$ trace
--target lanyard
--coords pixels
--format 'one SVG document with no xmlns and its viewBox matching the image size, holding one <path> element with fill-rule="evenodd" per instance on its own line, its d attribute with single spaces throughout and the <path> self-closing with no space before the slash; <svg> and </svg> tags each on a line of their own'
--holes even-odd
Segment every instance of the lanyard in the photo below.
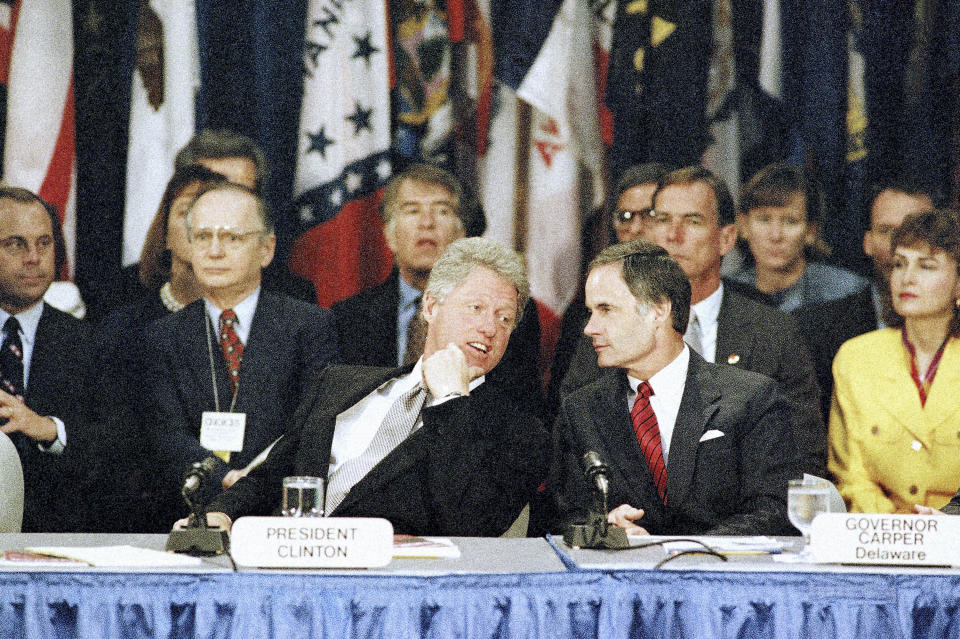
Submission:
<svg viewBox="0 0 960 639">
<path fill-rule="evenodd" d="M 205 308 L 203 313 L 208 351 L 208 358 L 211 376 L 216 412 L 220 412 L 220 408 L 217 379 L 213 356 L 211 332 L 211 321 Z M 234 412 L 237 396 L 239 392 L 239 379 L 237 385 L 237 391 L 233 395 L 229 410 L 230 413 Z"/>
</svg>

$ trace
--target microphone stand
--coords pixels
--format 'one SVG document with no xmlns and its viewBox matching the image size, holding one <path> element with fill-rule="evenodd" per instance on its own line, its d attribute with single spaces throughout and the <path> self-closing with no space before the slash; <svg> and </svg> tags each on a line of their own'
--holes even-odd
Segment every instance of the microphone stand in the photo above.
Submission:
<svg viewBox="0 0 960 639">
<path fill-rule="evenodd" d="M 208 526 L 205 510 L 205 505 L 202 500 L 193 498 L 203 479 L 203 475 L 188 475 L 188 479 L 181 491 L 184 499 L 191 511 L 186 528 L 172 530 L 168 537 L 166 548 L 167 552 L 181 553 L 196 556 L 210 556 L 228 553 L 229 545 L 229 533 L 225 530 Z M 190 478 L 199 477 L 199 482 L 191 482 Z"/>
<path fill-rule="evenodd" d="M 591 479 L 595 489 L 595 493 L 600 493 L 602 504 L 602 512 L 597 512 L 592 509 L 588 512 L 586 524 L 572 524 L 563 534 L 564 543 L 573 548 L 610 549 L 623 549 L 630 548 L 625 529 L 612 525 L 607 521 L 606 514 L 609 510 L 607 501 L 608 495 L 608 485 L 605 473 L 607 467 L 600 462 L 595 453 L 588 453 L 585 457 L 586 469 L 585 474 Z M 587 464 L 587 456 L 592 454 L 597 461 L 592 464 Z"/>
</svg>

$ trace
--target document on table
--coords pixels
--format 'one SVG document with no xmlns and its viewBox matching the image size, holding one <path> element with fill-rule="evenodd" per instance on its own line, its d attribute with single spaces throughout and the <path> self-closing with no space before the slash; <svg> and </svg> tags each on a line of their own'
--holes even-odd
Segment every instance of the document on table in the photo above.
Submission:
<svg viewBox="0 0 960 639">
<path fill-rule="evenodd" d="M 395 534 L 393 541 L 393 558 L 459 558 L 461 554 L 459 549 L 451 539 L 440 537 L 422 537 L 410 535 Z"/>
<path fill-rule="evenodd" d="M 91 566 L 100 567 L 165 567 L 198 566 L 203 562 L 200 558 L 125 545 L 117 546 L 91 547 L 68 547 L 64 546 L 36 547 L 26 548 L 27 552 L 66 558 L 84 562 Z"/>
<path fill-rule="evenodd" d="M 746 555 L 777 554 L 783 551 L 784 547 L 781 542 L 771 537 L 763 536 L 713 536 L 695 538 L 700 542 L 684 539 L 664 540 L 663 547 L 667 554 L 678 554 L 684 552 L 703 550 L 705 545 L 718 553 L 725 555 Z M 631 537 L 631 541 L 635 538 Z"/>
</svg>

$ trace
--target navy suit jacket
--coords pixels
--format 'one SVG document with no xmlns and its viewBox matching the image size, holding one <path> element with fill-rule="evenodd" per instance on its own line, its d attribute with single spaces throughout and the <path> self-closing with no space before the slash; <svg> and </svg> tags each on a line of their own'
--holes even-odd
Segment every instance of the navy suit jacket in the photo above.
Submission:
<svg viewBox="0 0 960 639">
<path fill-rule="evenodd" d="M 337 344 L 329 311 L 262 289 L 244 351 L 235 411 L 247 414 L 243 450 L 232 454 L 229 465 L 220 462 L 216 473 L 207 483 L 213 492 L 219 492 L 220 481 L 230 468 L 243 468 L 283 433 L 299 404 L 323 369 L 337 358 Z M 168 526 L 172 517 L 187 510 L 179 493 L 184 472 L 191 464 L 210 455 L 199 443 L 202 412 L 215 410 L 207 335 L 204 325 L 208 318 L 202 298 L 153 324 L 150 330 L 154 354 L 149 380 L 152 388 L 152 407 L 146 427 L 152 435 L 153 446 L 159 466 L 161 515 Z M 211 343 L 221 411 L 228 412 L 232 397 L 226 368 L 217 339 L 217 327 L 211 327 Z"/>
<path fill-rule="evenodd" d="M 54 455 L 40 451 L 35 441 L 19 433 L 10 436 L 20 452 L 25 488 L 22 531 L 27 532 L 77 531 L 83 528 L 77 515 L 79 494 L 77 480 L 83 468 L 83 456 L 88 444 L 83 406 L 85 392 L 84 359 L 86 351 L 86 326 L 75 318 L 44 303 L 30 363 L 30 370 L 25 404 L 38 415 L 59 417 L 64 423 L 67 434 L 67 447 L 62 455 Z"/>
<path fill-rule="evenodd" d="M 332 306 L 339 339 L 342 363 L 382 367 L 394 367 L 397 363 L 397 321 L 399 297 L 398 271 L 394 269 L 388 278 L 381 284 L 361 292 Z M 512 333 L 503 357 L 498 365 L 487 377 L 487 382 L 497 386 L 518 406 L 539 416 L 543 402 L 538 366 L 540 347 L 540 326 L 535 304 L 531 299 L 526 306 L 521 321 Z"/>
<path fill-rule="evenodd" d="M 423 410 L 423 426 L 399 445 L 354 486 L 331 516 L 382 517 L 391 521 L 397 533 L 463 536 L 494 536 L 505 532 L 544 478 L 548 457 L 547 434 L 538 420 L 515 409 L 499 389 L 485 382 L 467 395 Z M 233 518 L 245 515 L 266 515 L 277 510 L 281 502 L 281 478 L 291 475 L 327 476 L 336 417 L 388 380 L 410 371 L 411 367 L 392 369 L 352 366 L 332 366 L 324 372 L 306 402 L 301 406 L 288 431 L 271 452 L 266 461 L 214 501 L 207 510 L 224 512 Z"/>
<path fill-rule="evenodd" d="M 725 287 L 718 320 L 715 362 L 762 374 L 774 379 L 794 406 L 791 418 L 794 424 L 793 438 L 800 453 L 804 471 L 821 476 L 826 472 L 826 428 L 820 414 L 820 393 L 808 351 L 799 335 L 794 321 L 789 315 L 730 290 Z M 596 379 L 600 374 L 591 340 L 583 336 L 560 388 L 561 401 L 573 391 Z"/>
<path fill-rule="evenodd" d="M 609 467 L 610 509 L 625 503 L 646 511 L 637 523 L 652 534 L 793 534 L 786 513 L 786 485 L 797 473 L 797 457 L 789 420 L 790 406 L 771 378 L 729 366 L 709 364 L 692 350 L 685 386 L 667 457 L 667 505 L 660 500 L 650 471 L 634 433 L 627 404 L 629 388 L 624 371 L 610 368 L 597 380 L 566 397 L 559 415 L 560 475 L 555 494 L 562 525 L 584 519 L 589 507 L 599 511 L 590 485 L 582 473 L 581 458 L 588 450 L 596 451 Z M 701 441 L 707 431 L 719 431 L 724 435 Z"/>
</svg>

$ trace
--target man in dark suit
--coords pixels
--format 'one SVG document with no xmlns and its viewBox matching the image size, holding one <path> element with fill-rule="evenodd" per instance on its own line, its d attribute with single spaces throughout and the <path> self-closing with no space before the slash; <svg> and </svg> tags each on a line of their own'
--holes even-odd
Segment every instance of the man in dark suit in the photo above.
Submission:
<svg viewBox="0 0 960 639">
<path fill-rule="evenodd" d="M 415 360 L 422 350 L 423 327 L 415 319 L 421 298 L 433 265 L 449 244 L 465 235 L 473 208 L 464 203 L 464 190 L 454 175 L 434 166 L 420 164 L 412 166 L 391 180 L 384 192 L 382 212 L 386 240 L 395 257 L 396 267 L 384 282 L 332 306 L 340 342 L 342 362 L 350 364 L 391 367 Z M 535 305 L 531 299 L 526 305 L 521 323 L 512 334 L 504 359 L 487 381 L 499 386 L 523 409 L 537 413 L 543 407 L 538 368 L 540 341 L 540 328 Z"/>
<path fill-rule="evenodd" d="M 786 483 L 797 471 L 797 459 L 790 419 L 790 405 L 771 378 L 727 366 L 710 364 L 684 343 L 683 334 L 687 327 L 691 286 L 682 269 L 666 250 L 642 239 L 606 248 L 589 266 L 585 298 L 592 315 L 584 331 L 591 338 L 600 366 L 607 369 L 601 377 L 565 398 L 559 416 L 560 475 L 555 494 L 562 523 L 582 520 L 587 509 L 595 509 L 590 482 L 581 470 L 581 456 L 593 450 L 607 463 L 610 493 L 608 521 L 636 534 L 784 534 L 791 531 L 786 515 Z"/>
<path fill-rule="evenodd" d="M 806 472 L 822 475 L 826 468 L 826 430 L 819 411 L 819 392 L 808 352 L 797 332 L 794 322 L 788 315 L 742 295 L 721 279 L 721 260 L 734 246 L 736 236 L 734 204 L 726 186 L 706 169 L 689 167 L 668 173 L 660 181 L 653 200 L 654 208 L 642 227 L 643 237 L 665 248 L 678 262 L 690 281 L 692 292 L 690 322 L 684 337 L 708 362 L 731 365 L 774 378 L 795 408 L 790 418 L 795 427 L 794 437 Z M 579 345 L 561 388 L 561 398 L 600 375 L 590 339 L 584 338 Z"/>
<path fill-rule="evenodd" d="M 83 449 L 83 427 L 81 404 L 83 376 L 81 362 L 85 331 L 78 320 L 45 304 L 41 299 L 65 260 L 63 237 L 56 211 L 33 193 L 16 187 L 0 187 L 0 354 L 0 431 L 10 435 L 19 452 L 24 474 L 24 508 L 22 530 L 26 532 L 77 531 L 76 483 L 79 451 Z"/>
<path fill-rule="evenodd" d="M 519 411 L 498 388 L 484 381 L 499 363 L 530 290 L 520 256 L 481 237 L 454 241 L 433 267 L 425 290 L 422 312 L 428 328 L 422 357 L 414 365 L 395 369 L 335 365 L 326 370 L 265 462 L 216 499 L 209 507 L 208 520 L 228 528 L 236 516 L 272 513 L 280 506 L 282 477 L 293 475 L 311 475 L 327 478 L 326 513 L 334 516 L 383 517 L 391 521 L 397 533 L 481 536 L 499 535 L 508 528 L 543 478 L 547 463 L 547 435 L 538 420 Z M 391 419 L 401 404 L 420 398 L 403 412 L 403 419 Z"/>
<path fill-rule="evenodd" d="M 934 209 L 934 201 L 929 191 L 920 185 L 906 180 L 899 180 L 878 187 L 871 205 L 870 228 L 864 233 L 863 244 L 864 253 L 871 258 L 873 266 L 873 280 L 870 286 L 841 299 L 800 308 L 794 314 L 801 333 L 810 351 L 821 392 L 821 409 L 824 420 L 828 419 L 833 385 L 832 362 L 840 346 L 846 341 L 858 335 L 885 327 L 884 309 L 889 307 L 889 277 L 893 264 L 890 241 L 893 232 L 909 214 Z"/>
<path fill-rule="evenodd" d="M 228 487 L 245 472 L 244 468 L 282 434 L 295 410 L 322 369 L 336 358 L 336 339 L 327 310 L 261 289 L 261 271 L 272 260 L 275 241 L 272 222 L 263 200 L 246 187 L 222 182 L 201 191 L 188 209 L 187 221 L 193 267 L 203 298 L 153 324 L 147 332 L 155 348 L 149 381 L 153 390 L 153 410 L 149 412 L 161 479 L 159 486 L 160 520 L 164 526 L 187 508 L 179 495 L 183 474 L 190 464 L 209 456 L 211 444 L 204 445 L 213 424 L 209 412 L 244 416 L 245 422 L 233 424 L 236 445 L 219 451 L 215 487 Z"/>
</svg>

